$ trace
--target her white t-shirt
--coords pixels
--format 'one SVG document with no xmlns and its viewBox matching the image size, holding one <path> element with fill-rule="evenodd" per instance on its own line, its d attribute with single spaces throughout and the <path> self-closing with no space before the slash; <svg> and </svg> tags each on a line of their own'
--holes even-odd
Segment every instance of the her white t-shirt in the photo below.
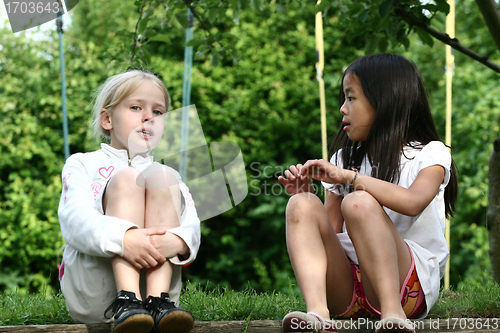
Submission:
<svg viewBox="0 0 500 333">
<path fill-rule="evenodd" d="M 409 188 L 421 170 L 429 166 L 440 165 L 445 169 L 445 176 L 436 196 L 420 214 L 414 217 L 401 214 L 384 207 L 385 211 L 409 246 L 413 254 L 417 272 L 425 297 L 427 309 L 421 317 L 425 317 L 437 300 L 440 289 L 440 280 L 443 276 L 449 252 L 444 234 L 445 226 L 445 213 L 444 190 L 450 179 L 451 155 L 447 147 L 441 141 L 432 141 L 426 145 L 415 148 L 408 146 L 404 147 L 400 166 L 401 170 L 399 182 L 396 183 L 405 188 Z M 358 263 L 355 249 L 344 224 L 342 233 L 337 234 L 342 245 L 347 255 L 353 262 Z M 360 174 L 371 176 L 372 167 L 365 156 L 360 169 Z M 334 184 L 323 183 L 325 188 L 337 195 L 345 196 L 348 192 L 336 188 Z M 340 149 L 329 162 L 342 168 L 343 164 Z"/>
</svg>

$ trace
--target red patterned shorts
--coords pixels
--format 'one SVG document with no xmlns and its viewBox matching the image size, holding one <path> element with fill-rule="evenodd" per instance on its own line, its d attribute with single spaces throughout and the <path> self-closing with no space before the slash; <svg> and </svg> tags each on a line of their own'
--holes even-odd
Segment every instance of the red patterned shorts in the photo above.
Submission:
<svg viewBox="0 0 500 333">
<path fill-rule="evenodd" d="M 413 255 L 411 249 L 409 249 L 411 257 L 411 266 L 407 276 L 403 284 L 400 292 L 401 302 L 404 311 L 408 319 L 413 319 L 418 318 L 420 314 L 424 311 L 426 306 L 425 301 L 425 296 L 422 290 L 415 266 Z M 348 309 L 343 313 L 338 317 L 347 318 L 372 317 L 380 320 L 381 313 L 370 304 L 365 295 L 361 279 L 360 269 L 358 265 L 351 261 L 351 265 L 354 278 L 354 289 L 352 302 Z"/>
</svg>

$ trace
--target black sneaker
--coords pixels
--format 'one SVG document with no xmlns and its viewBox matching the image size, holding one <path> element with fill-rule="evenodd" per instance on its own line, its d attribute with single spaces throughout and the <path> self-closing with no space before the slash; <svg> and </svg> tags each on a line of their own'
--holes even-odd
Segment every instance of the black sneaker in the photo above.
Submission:
<svg viewBox="0 0 500 333">
<path fill-rule="evenodd" d="M 151 315 L 144 307 L 143 302 L 136 297 L 135 293 L 121 290 L 118 294 L 116 300 L 106 309 L 104 314 L 105 318 L 109 319 L 114 315 L 114 333 L 149 333 L 154 326 L 154 321 Z M 111 312 L 111 316 L 107 316 L 109 312 Z"/>
<path fill-rule="evenodd" d="M 148 297 L 145 302 L 146 304 L 146 308 L 151 314 L 154 319 L 156 329 L 160 333 L 186 333 L 192 330 L 194 323 L 194 319 L 191 313 L 184 309 L 176 307 L 173 302 L 170 301 L 168 293 L 161 293 L 161 297 Z"/>
</svg>

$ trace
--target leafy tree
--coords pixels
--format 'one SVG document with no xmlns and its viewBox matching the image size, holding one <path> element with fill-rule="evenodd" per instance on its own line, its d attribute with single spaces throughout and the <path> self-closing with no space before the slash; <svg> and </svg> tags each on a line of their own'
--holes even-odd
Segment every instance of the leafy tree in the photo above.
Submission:
<svg viewBox="0 0 500 333">
<path fill-rule="evenodd" d="M 493 55 L 498 59 L 498 51 L 500 47 L 500 11 L 496 0 L 475 0 L 488 29 L 490 38 L 486 51 L 481 47 L 468 47 L 455 38 L 451 38 L 445 33 L 445 29 L 436 29 L 434 22 L 443 20 L 443 16 L 449 13 L 449 6 L 446 0 L 423 1 L 409 0 L 380 0 L 356 1 L 324 0 L 316 7 L 316 11 L 324 11 L 327 20 L 333 16 L 348 33 L 348 39 L 362 41 L 369 53 L 378 50 L 384 53 L 388 48 L 389 44 L 393 46 L 400 44 L 408 49 L 410 45 L 410 35 L 415 32 L 425 44 L 432 46 L 435 39 L 447 44 L 500 74 L 500 66 L 489 58 Z M 263 11 L 269 1 L 261 0 L 232 0 L 225 2 L 214 0 L 191 1 L 187 0 L 150 1 L 136 0 L 135 4 L 141 14 L 136 26 L 135 36 L 138 47 L 150 41 L 156 41 L 168 38 L 158 28 L 151 25 L 152 21 L 159 20 L 162 27 L 169 26 L 175 20 L 185 27 L 189 24 L 185 12 L 189 8 L 197 20 L 200 28 L 204 30 L 205 36 L 192 41 L 190 45 L 197 46 L 200 54 L 210 53 L 214 65 L 222 56 L 237 57 L 233 43 L 236 37 L 228 32 L 234 24 L 239 25 L 243 13 L 250 10 Z M 297 6 L 300 11 L 316 5 L 316 1 L 284 1 L 279 2 L 276 12 L 285 12 Z M 458 9 L 462 5 L 462 1 L 458 1 Z M 134 47 L 134 52 L 139 48 Z"/>
<path fill-rule="evenodd" d="M 445 33 L 444 20 L 449 11 L 449 6 L 446 0 L 423 1 L 409 0 L 382 0 L 354 1 L 324 0 L 317 6 L 315 1 L 303 2 L 297 1 L 301 8 L 315 6 L 317 11 L 325 11 L 326 18 L 333 18 L 347 33 L 347 42 L 364 45 L 367 54 L 376 51 L 384 52 L 398 45 L 403 45 L 408 50 L 410 46 L 411 34 L 416 33 L 422 42 L 432 48 L 435 38 L 500 74 L 499 58 L 500 42 L 500 9 L 496 0 L 474 0 L 477 6 L 474 10 L 480 10 L 481 16 L 472 15 L 477 23 L 468 30 L 462 30 L 459 36 L 468 36 L 470 31 L 477 33 L 478 27 L 488 27 L 483 35 L 490 38 L 481 38 L 481 44 L 472 43 L 468 47 L 457 38 L 452 38 Z M 265 8 L 263 0 L 234 0 L 223 3 L 215 0 L 205 0 L 193 2 L 189 0 L 150 1 L 147 10 L 143 11 L 148 1 L 137 0 L 136 5 L 141 9 L 141 13 L 135 35 L 141 43 L 146 43 L 150 40 L 160 40 L 158 30 L 147 28 L 150 18 L 157 14 L 158 7 L 165 12 L 159 16 L 163 26 L 167 25 L 174 16 L 181 25 L 187 26 L 187 21 L 182 12 L 189 8 L 198 21 L 200 26 L 205 32 L 205 38 L 194 39 L 189 45 L 198 46 L 198 54 L 210 53 L 212 65 L 216 66 L 220 58 L 226 56 L 238 57 L 236 50 L 233 46 L 234 35 L 226 33 L 232 24 L 240 24 L 241 14 L 249 9 L 261 11 Z M 294 5 L 294 1 L 280 1 L 275 11 L 284 12 Z M 492 250 L 491 258 L 494 262 L 494 267 L 500 267 L 500 253 Z M 458 1 L 458 8 L 462 10 L 470 5 L 471 1 Z M 492 244 L 500 241 L 495 239 L 500 236 L 493 233 L 490 237 Z M 492 231 L 500 228 L 492 225 Z M 490 219 L 491 223 L 500 219 Z M 497 271 L 496 276 L 500 275 Z"/>
<path fill-rule="evenodd" d="M 289 165 L 320 156 L 319 104 L 314 64 L 314 5 L 288 5 L 286 15 L 275 13 L 286 8 L 281 5 L 254 2 L 241 6 L 239 16 L 231 5 L 220 5 L 220 12 L 212 11 L 212 22 L 203 20 L 210 32 L 196 30 L 193 44 L 198 45 L 193 74 L 192 102 L 196 104 L 207 141 L 232 141 L 241 147 L 247 170 L 250 195 L 235 208 L 202 224 L 202 245 L 198 260 L 186 269 L 185 277 L 198 282 L 209 281 L 239 289 L 249 284 L 260 290 L 287 290 L 294 280 L 284 241 L 284 211 L 288 196 L 275 178 Z M 57 289 L 56 254 L 62 243 L 57 218 L 57 206 L 61 189 L 60 177 L 63 161 L 59 67 L 56 36 L 50 34 L 45 41 L 32 41 L 4 30 L 0 38 L 0 71 L 5 79 L 0 82 L 0 100 L 3 106 L 0 121 L 6 133 L 0 141 L 0 203 L 0 262 L 0 288 L 32 290 L 48 282 Z M 88 133 L 90 117 L 89 103 L 93 91 L 109 76 L 133 66 L 150 68 L 162 76 L 172 96 L 174 109 L 181 106 L 184 35 L 182 25 L 186 7 L 179 6 L 177 19 L 165 20 L 165 8 L 158 7 L 148 14 L 152 2 L 135 4 L 118 0 L 111 0 L 105 3 L 89 0 L 80 3 L 72 12 L 73 24 L 65 33 L 66 64 L 71 153 L 89 151 L 98 147 Z M 454 102 L 454 156 L 461 172 L 459 211 L 452 223 L 452 283 L 479 283 L 490 275 L 487 257 L 487 235 L 481 221 L 485 220 L 488 151 L 484 148 L 497 134 L 499 117 L 495 73 L 458 53 L 457 61 Z M 340 8 L 331 6 L 326 15 L 325 34 L 325 79 L 327 95 L 328 128 L 331 136 L 340 119 L 336 97 L 343 66 L 366 52 L 364 40 L 351 37 L 351 32 L 343 28 Z M 405 51 L 404 45 L 388 42 L 387 51 L 402 53 L 415 61 L 422 71 L 429 93 L 438 127 L 444 131 L 444 75 L 437 68 L 444 68 L 443 52 L 436 46 L 424 45 L 418 35 L 408 35 L 412 47 Z M 476 27 L 480 14 L 472 1 L 466 1 L 458 18 L 466 31 L 476 28 L 477 35 L 460 38 L 464 44 L 489 50 L 486 26 Z M 444 28 L 438 14 L 432 21 L 437 30 Z M 200 17 L 205 14 L 201 4 L 194 10 Z M 137 19 L 148 16 L 147 25 Z M 240 20 L 239 26 L 230 19 Z"/>
<path fill-rule="evenodd" d="M 1 159 L 0 164 L 0 250 L 0 289 L 18 290 L 22 292 L 33 291 L 43 287 L 58 287 L 57 256 L 63 242 L 60 233 L 57 210 L 61 189 L 60 175 L 64 161 L 61 110 L 62 109 L 58 41 L 55 31 L 49 31 L 35 41 L 27 37 L 24 32 L 15 35 L 7 28 L 3 28 L 0 37 L 0 71 L 2 78 L 0 86 L 0 101 L 4 106 L 0 112 L 0 122 L 4 132 L 0 144 Z M 122 64 L 116 65 L 116 39 L 109 13 L 100 12 L 102 19 L 101 26 L 108 26 L 107 33 L 92 26 L 96 22 L 89 18 L 82 18 L 86 22 L 74 30 L 75 34 L 65 33 L 65 47 L 70 145 L 71 154 L 96 146 L 87 135 L 90 115 L 88 107 L 93 90 L 108 77 L 116 67 L 127 67 Z M 79 14 L 85 15 L 85 2 L 83 2 Z M 127 36 L 122 41 L 129 40 L 132 36 Z M 88 39 L 83 34 L 92 35 Z"/>
<path fill-rule="evenodd" d="M 494 0 L 475 0 L 489 30 L 489 36 L 486 49 L 475 46 L 468 47 L 457 38 L 451 38 L 444 32 L 445 28 L 442 24 L 444 17 L 449 11 L 449 5 L 446 0 L 425 1 L 403 0 L 376 0 L 365 2 L 339 2 L 333 0 L 328 3 L 342 3 L 345 18 L 342 23 L 352 34 L 353 38 L 366 38 L 366 42 L 367 46 L 372 49 L 378 48 L 379 51 L 384 52 L 388 44 L 402 43 L 407 49 L 411 46 L 408 36 L 412 33 L 416 33 L 423 43 L 432 46 L 435 38 L 457 50 L 495 71 L 500 73 L 500 66 L 488 59 L 494 54 L 497 60 L 500 47 L 500 39 L 497 33 L 500 29 L 500 11 L 497 4 Z M 463 10 L 465 1 L 457 1 L 457 11 Z M 484 26 L 484 22 L 478 21 L 479 26 Z M 460 33 L 467 33 L 463 29 Z M 367 38 L 368 34 L 371 38 Z"/>
<path fill-rule="evenodd" d="M 292 12 L 285 21 L 273 16 L 274 10 L 269 8 L 258 15 L 250 15 L 247 22 L 233 29 L 232 33 L 239 37 L 235 47 L 244 56 L 236 65 L 223 59 L 217 68 L 213 68 L 208 60 L 199 62 L 194 69 L 193 100 L 197 105 L 208 141 L 233 141 L 241 147 L 247 164 L 251 193 L 245 201 L 234 209 L 203 224 L 204 245 L 198 261 L 187 269 L 186 277 L 199 281 L 208 280 L 240 289 L 250 282 L 256 288 L 288 289 L 288 277 L 293 277 L 284 246 L 283 215 L 287 197 L 275 177 L 289 164 L 319 155 L 319 114 L 314 65 L 314 35 L 309 21 L 314 15 L 314 9 L 307 12 Z M 5 106 L 1 119 L 3 128 L 18 135 L 7 135 L 0 148 L 3 157 L 0 169 L 2 177 L 0 237 L 4 245 L 0 251 L 2 284 L 0 288 L 33 290 L 48 282 L 57 289 L 56 255 L 62 243 L 57 220 L 57 207 L 61 189 L 60 174 L 63 165 L 59 68 L 56 36 L 52 32 L 44 42 L 32 42 L 22 34 L 15 36 L 5 30 L 0 43 L 6 51 L 1 54 L 2 73 L 8 80 L 0 82 L 0 97 Z M 109 76 L 128 67 L 134 25 L 129 22 L 131 9 L 114 4 L 85 1 L 75 8 L 72 27 L 65 32 L 66 75 L 68 83 L 68 109 L 71 153 L 94 150 L 98 145 L 91 141 L 88 129 L 90 118 L 89 103 L 93 90 Z M 150 57 L 135 58 L 134 66 L 146 66 L 161 74 L 171 93 L 174 109 L 181 106 L 183 33 L 181 29 L 167 29 L 169 41 L 150 42 L 140 47 Z M 326 50 L 343 58 L 354 58 L 355 49 L 338 46 Z M 338 87 L 339 70 L 326 86 Z M 336 68 L 341 68 L 342 58 L 332 58 Z M 339 31 L 331 29 L 330 33 L 332 40 L 339 37 Z M 118 9 L 109 16 L 108 5 Z M 24 177 L 37 185 L 30 188 Z M 32 275 L 39 277 L 36 283 L 32 282 Z M 26 128 L 20 126 L 21 119 L 25 120 Z"/>
<path fill-rule="evenodd" d="M 486 280 L 491 279 L 491 266 L 488 254 L 488 231 L 485 225 L 487 207 L 488 179 L 488 161 L 492 148 L 491 144 L 498 135 L 499 128 L 497 124 L 500 118 L 498 96 L 500 89 L 496 83 L 497 74 L 464 55 L 457 53 L 453 91 L 452 154 L 459 169 L 459 191 L 456 214 L 451 220 L 451 276 L 450 283 L 454 285 L 469 284 L 482 285 Z M 412 49 L 402 54 L 415 61 L 420 68 L 428 90 L 434 118 L 441 137 L 445 135 L 445 65 L 444 50 L 436 45 L 431 48 L 416 40 Z M 470 20 L 464 15 L 457 18 L 464 22 Z M 465 42 L 472 42 L 469 38 Z"/>
<path fill-rule="evenodd" d="M 238 144 L 242 150 L 247 170 L 249 195 L 243 202 L 227 213 L 204 222 L 202 230 L 203 235 L 201 251 L 196 262 L 188 268 L 188 278 L 198 281 L 211 281 L 237 288 L 244 288 L 248 283 L 260 290 L 276 289 L 287 290 L 289 286 L 289 279 L 294 280 L 284 241 L 284 212 L 288 196 L 275 177 L 291 164 L 319 156 L 321 149 L 320 145 L 319 102 L 315 78 L 314 27 L 311 23 L 314 19 L 314 8 L 307 11 L 290 11 L 286 17 L 274 16 L 274 8 L 270 6 L 257 14 L 242 13 L 241 24 L 231 29 L 229 33 L 238 37 L 234 46 L 240 58 L 236 64 L 224 57 L 214 69 L 211 59 L 201 58 L 193 69 L 192 101 L 196 104 L 204 131 L 208 141 L 229 141 Z M 327 48 L 327 53 L 336 56 L 329 59 L 338 70 L 328 78 L 328 90 L 337 91 L 341 73 L 340 69 L 345 62 L 342 58 L 354 58 L 356 52 L 354 48 L 337 45 Z M 157 68 L 168 68 L 161 52 L 156 52 L 155 47 L 161 48 L 165 43 L 158 41 L 148 43 L 153 66 Z M 167 84 L 182 79 L 182 71 L 167 70 L 161 72 Z M 335 40 L 341 38 L 341 32 L 332 28 L 326 31 L 333 46 Z M 172 91 L 174 106 L 180 102 L 180 91 Z M 339 119 L 340 114 L 336 114 L 329 119 L 331 126 Z M 337 99 L 332 95 L 329 100 L 335 105 Z"/>
<path fill-rule="evenodd" d="M 0 288 L 13 288 L 23 286 L 36 289 L 47 283 L 51 276 L 57 276 L 56 261 L 57 250 L 63 243 L 54 231 L 59 230 L 57 214 L 53 207 L 57 205 L 58 195 L 53 195 L 61 190 L 58 174 L 61 166 L 62 142 L 61 123 L 51 110 L 61 107 L 58 81 L 58 72 L 50 58 L 55 50 L 54 43 L 40 40 L 38 48 L 32 48 L 27 38 L 23 35 L 16 37 L 4 27 L 0 37 L 0 44 L 2 48 L 0 55 L 0 70 L 2 77 L 0 88 L 0 102 L 4 106 L 0 112 L 0 121 L 4 133 L 0 141 L 0 171 L 0 241 L 3 245 L 0 249 Z"/>
<path fill-rule="evenodd" d="M 242 147 L 249 172 L 249 190 L 254 194 L 233 210 L 204 224 L 204 236 L 203 250 L 198 261 L 189 268 L 189 277 L 198 281 L 205 279 L 237 287 L 249 281 L 255 286 L 261 288 L 269 285 L 269 281 L 274 281 L 276 288 L 286 288 L 279 276 L 291 276 L 289 264 L 283 270 L 273 269 L 280 262 L 288 262 L 282 238 L 279 246 L 267 246 L 269 254 L 280 253 L 282 261 L 273 261 L 275 257 L 270 256 L 265 261 L 256 256 L 262 252 L 253 248 L 245 237 L 238 241 L 234 235 L 247 235 L 261 243 L 274 244 L 261 235 L 280 234 L 282 229 L 284 203 L 287 197 L 272 195 L 271 190 L 279 192 L 276 180 L 268 176 L 282 170 L 289 164 L 319 156 L 319 151 L 308 151 L 313 147 L 318 150 L 319 134 L 317 116 L 310 122 L 300 117 L 300 122 L 316 129 L 300 128 L 304 133 L 296 137 L 312 138 L 305 148 L 286 134 L 294 131 L 296 123 L 284 122 L 269 128 L 266 123 L 273 124 L 274 113 L 264 113 L 265 125 L 260 125 L 262 131 L 254 129 L 257 119 L 245 117 L 252 105 L 244 102 L 248 99 L 255 103 L 265 101 L 267 105 L 276 87 L 263 82 L 276 82 L 274 72 L 286 71 L 276 59 L 277 54 L 266 55 L 266 46 L 273 40 L 286 50 L 287 66 L 298 61 L 290 57 L 296 50 L 313 48 L 313 7 L 288 10 L 287 15 L 272 14 L 280 7 L 264 5 L 262 11 L 241 11 L 239 25 L 224 26 L 215 19 L 213 35 L 218 28 L 237 38 L 233 46 L 239 59 L 235 64 L 225 57 L 219 57 L 221 63 L 214 69 L 214 54 L 199 52 L 193 75 L 193 100 L 197 104 L 202 124 L 212 124 L 205 132 L 210 140 L 233 141 Z M 467 94 L 455 94 L 456 114 L 454 152 L 461 174 L 460 210 L 453 221 L 452 234 L 452 284 L 459 284 L 460 280 L 476 282 L 489 275 L 489 266 L 483 225 L 485 201 L 484 192 L 485 175 L 483 166 L 486 162 L 481 143 L 483 136 L 473 141 L 468 140 L 465 131 L 472 115 L 470 111 L 477 108 L 478 95 L 470 89 L 471 79 L 484 91 L 492 89 L 484 103 L 490 103 L 495 91 L 490 82 L 478 79 L 488 75 L 458 54 L 456 62 L 464 65 L 463 70 L 457 71 L 455 91 L 471 91 Z M 367 50 L 354 51 L 356 47 L 363 47 L 364 41 L 350 37 L 350 33 L 340 33 L 340 23 L 329 23 L 325 28 L 327 70 L 325 76 L 329 107 L 329 130 L 338 120 L 336 95 L 342 67 Z M 444 117 L 438 110 L 444 110 L 444 97 L 443 75 L 435 68 L 444 68 L 442 53 L 422 42 L 419 35 L 409 37 L 413 46 L 404 54 L 417 62 L 430 86 L 429 90 L 434 103 L 438 127 L 444 130 Z M 146 54 L 150 54 L 153 67 L 167 68 L 169 62 L 162 56 L 173 42 L 180 23 L 174 20 L 170 27 L 163 22 L 164 13 L 158 12 L 151 17 L 146 26 L 162 36 L 156 40 L 141 40 L 141 46 Z M 466 31 L 477 25 L 480 16 L 470 0 L 458 15 L 458 20 L 463 23 L 462 29 Z M 168 72 L 162 72 L 167 82 L 178 88 L 182 76 L 180 68 L 169 68 Z M 314 60 L 311 53 L 309 60 L 297 64 L 310 67 L 306 90 L 316 91 L 312 64 Z M 487 46 L 480 37 L 488 33 L 483 26 L 474 37 L 462 39 L 469 45 Z M 308 33 L 297 40 L 291 36 L 301 18 L 306 22 Z M 248 229 L 263 220 L 276 221 L 275 229 L 260 229 L 254 234 Z M 480 107 L 481 124 L 487 125 L 489 120 L 495 117 L 494 109 L 486 110 Z M 309 94 L 305 100 L 308 108 L 317 110 L 317 98 Z M 288 90 L 294 85 L 289 74 L 280 79 Z M 180 106 L 180 90 L 173 91 L 174 107 Z M 266 27 L 271 36 L 261 32 L 253 33 L 254 25 Z M 387 44 L 387 51 L 403 52 L 402 46 Z M 444 29 L 443 19 L 435 21 L 436 29 Z M 479 163 L 473 165 L 481 169 L 470 168 L 470 155 Z M 479 132 L 494 136 L 494 131 L 478 128 Z M 281 110 L 288 105 L 277 104 L 271 110 Z M 339 22 L 331 10 L 330 22 Z M 227 276 L 227 269 L 233 270 L 234 276 Z M 299 112 L 301 117 L 307 116 L 308 112 Z M 221 253 L 215 259 L 210 253 Z M 294 23 L 288 23 L 288 14 Z M 196 44 L 202 38 L 195 36 Z M 296 93 L 283 95 L 294 97 Z M 262 55 L 254 50 L 263 50 Z"/>
<path fill-rule="evenodd" d="M 498 94 L 498 88 L 495 84 L 497 74 L 477 66 L 475 61 L 459 53 L 456 57 L 457 66 L 455 78 L 453 145 L 453 153 L 458 164 L 460 172 L 460 191 L 457 216 L 452 220 L 452 243 L 451 254 L 452 274 L 451 283 L 455 285 L 462 283 L 480 283 L 491 276 L 491 267 L 488 259 L 487 232 L 484 226 L 487 188 L 486 170 L 488 151 L 484 150 L 485 140 L 493 141 L 499 129 L 488 124 L 498 123 L 498 113 L 494 96 Z M 356 34 L 346 27 L 338 13 L 350 15 L 341 9 L 330 8 L 327 14 L 325 37 L 327 68 L 325 72 L 325 81 L 330 84 L 327 88 L 328 99 L 327 104 L 335 110 L 337 103 L 334 98 L 340 74 L 329 72 L 338 70 L 354 58 L 338 57 L 336 45 L 357 46 L 369 53 L 378 49 L 401 53 L 416 61 L 424 74 L 433 103 L 436 120 L 444 138 L 445 119 L 441 111 L 445 109 L 444 100 L 444 71 L 435 70 L 444 67 L 444 57 L 435 44 L 431 44 L 422 32 L 407 36 L 408 41 L 399 46 L 397 41 L 380 38 L 360 38 L 362 31 L 360 24 Z M 482 17 L 473 1 L 466 1 L 460 4 L 460 9 L 457 13 L 457 22 L 461 22 L 457 29 L 457 34 L 464 43 L 484 53 L 493 48 L 486 26 L 480 24 Z M 444 15 L 438 12 L 434 17 L 433 24 L 436 30 L 444 30 Z M 242 11 L 239 16 L 241 29 L 248 30 L 244 24 L 252 11 Z M 273 206 L 259 205 L 259 200 L 250 206 L 261 212 Z M 218 21 L 221 16 L 216 16 L 212 36 L 216 35 L 217 28 L 225 29 Z M 262 11 L 268 11 L 272 8 L 279 12 L 280 5 L 273 7 L 264 5 Z M 247 57 L 238 48 L 236 53 L 243 62 Z M 343 28 L 347 31 L 341 34 L 336 34 L 331 32 Z M 235 26 L 229 34 L 240 36 Z M 282 21 L 292 10 L 285 15 L 274 14 Z M 335 116 L 329 114 L 329 122 L 335 123 Z M 296 152 L 296 161 L 301 161 L 301 154 Z M 474 30 L 475 34 L 471 36 L 466 32 Z M 352 29 L 356 29 L 357 25 L 353 22 Z M 214 48 L 223 47 L 215 43 Z M 472 132 L 469 124 L 474 124 Z M 252 191 L 252 182 L 248 183 Z M 209 34 L 206 40 L 211 41 Z M 329 125 L 329 130 L 335 126 Z"/>
<path fill-rule="evenodd" d="M 473 284 L 480 286 L 492 277 L 491 266 L 488 254 L 488 231 L 484 223 L 486 219 L 488 184 L 488 161 L 492 148 L 491 144 L 498 135 L 499 105 L 497 96 L 500 92 L 497 82 L 498 74 L 462 53 L 456 53 L 453 84 L 452 154 L 457 164 L 459 172 L 459 193 L 455 217 L 451 219 L 451 277 L 450 281 L 452 285 Z M 415 61 L 421 71 L 428 91 L 434 118 L 441 137 L 445 136 L 445 62 L 444 51 L 440 42 L 430 46 L 422 41 L 418 35 L 412 35 L 411 40 L 411 47 L 407 50 L 396 51 Z M 485 51 L 488 47 L 488 31 L 486 26 L 477 23 L 483 19 L 474 1 L 463 1 L 457 14 L 457 36 L 461 36 L 461 43 Z M 444 20 L 434 20 L 436 30 L 444 30 Z M 466 34 L 474 29 L 474 35 Z"/>
</svg>

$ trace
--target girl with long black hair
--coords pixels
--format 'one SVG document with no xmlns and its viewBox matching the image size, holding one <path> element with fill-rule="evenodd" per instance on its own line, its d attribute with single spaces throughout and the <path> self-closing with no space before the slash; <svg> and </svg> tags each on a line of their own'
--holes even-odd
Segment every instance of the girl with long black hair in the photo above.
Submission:
<svg viewBox="0 0 500 333">
<path fill-rule="evenodd" d="M 330 319 L 332 314 L 342 318 L 374 317 L 382 320 L 376 324 L 377 332 L 414 332 L 414 325 L 407 319 L 424 318 L 436 301 L 449 252 L 444 235 L 445 218 L 453 213 L 457 195 L 457 173 L 448 148 L 440 140 L 432 118 L 424 85 L 416 65 L 399 55 L 377 54 L 358 59 L 345 70 L 340 95 L 342 123 L 331 147 L 336 151 L 329 162 L 324 160 L 309 160 L 303 165 L 292 165 L 279 179 L 291 195 L 286 212 L 286 236 L 288 252 L 296 277 L 307 307 L 307 313 L 296 311 L 290 313 L 283 319 L 283 330 L 287 332 L 312 329 L 318 332 L 336 332 L 336 327 Z M 314 193 L 311 179 L 321 180 L 327 193 L 324 205 Z"/>
</svg>

